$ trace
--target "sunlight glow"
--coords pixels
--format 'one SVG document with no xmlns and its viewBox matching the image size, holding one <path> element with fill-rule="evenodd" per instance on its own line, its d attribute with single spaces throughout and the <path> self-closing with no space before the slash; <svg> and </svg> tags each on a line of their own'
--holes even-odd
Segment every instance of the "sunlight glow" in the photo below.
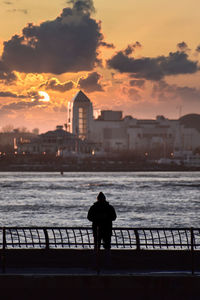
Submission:
<svg viewBox="0 0 200 300">
<path fill-rule="evenodd" d="M 40 101 L 50 102 L 48 101 L 50 101 L 50 97 L 49 97 L 48 93 L 47 93 L 43 91 L 40 91 L 38 92 L 39 94 L 42 98 L 38 100 Z"/>
</svg>

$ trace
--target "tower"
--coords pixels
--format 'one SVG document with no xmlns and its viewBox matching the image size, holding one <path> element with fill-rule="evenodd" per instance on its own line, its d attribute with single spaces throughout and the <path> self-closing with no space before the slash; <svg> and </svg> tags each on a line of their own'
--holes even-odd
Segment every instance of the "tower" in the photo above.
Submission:
<svg viewBox="0 0 200 300">
<path fill-rule="evenodd" d="M 75 96 L 68 104 L 68 122 L 67 120 L 68 126 L 68 130 L 72 133 L 76 135 L 78 137 L 83 140 L 86 139 L 90 139 L 90 130 L 92 125 L 93 117 L 93 107 L 91 102 L 89 98 L 81 91 L 79 91 Z"/>
</svg>

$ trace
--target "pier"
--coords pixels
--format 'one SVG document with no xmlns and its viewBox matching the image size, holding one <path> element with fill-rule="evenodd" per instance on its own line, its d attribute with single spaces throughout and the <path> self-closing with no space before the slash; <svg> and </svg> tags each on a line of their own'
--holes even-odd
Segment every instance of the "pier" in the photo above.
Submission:
<svg viewBox="0 0 200 300">
<path fill-rule="evenodd" d="M 97 254 L 94 250 L 92 231 L 90 227 L 2 227 L 0 231 L 0 250 L 1 264 L 0 285 L 5 296 L 20 290 L 24 295 L 31 291 L 32 299 L 36 299 L 36 292 L 40 295 L 44 294 L 49 297 L 55 294 L 66 293 L 75 299 L 92 299 L 97 292 L 95 299 L 113 299 L 120 299 L 128 296 L 128 292 L 136 295 L 138 299 L 199 299 L 200 275 L 200 229 L 192 228 L 113 228 L 112 247 L 109 264 L 105 252 L 102 248 Z M 105 288 L 107 292 L 105 297 Z"/>
</svg>

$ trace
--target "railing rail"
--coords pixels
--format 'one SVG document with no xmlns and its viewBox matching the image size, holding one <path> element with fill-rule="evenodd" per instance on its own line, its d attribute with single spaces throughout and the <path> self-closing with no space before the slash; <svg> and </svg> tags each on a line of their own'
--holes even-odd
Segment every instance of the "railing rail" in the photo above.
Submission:
<svg viewBox="0 0 200 300">
<path fill-rule="evenodd" d="M 57 248 L 71 248 L 80 249 L 84 248 L 89 249 L 94 247 L 92 230 L 91 227 L 2 227 L 0 230 L 0 248 L 4 249 L 15 248 L 42 248 L 46 249 Z M 147 250 L 200 250 L 200 228 L 147 228 L 113 227 L 112 241 L 111 244 L 112 248 L 124 249 Z"/>
</svg>

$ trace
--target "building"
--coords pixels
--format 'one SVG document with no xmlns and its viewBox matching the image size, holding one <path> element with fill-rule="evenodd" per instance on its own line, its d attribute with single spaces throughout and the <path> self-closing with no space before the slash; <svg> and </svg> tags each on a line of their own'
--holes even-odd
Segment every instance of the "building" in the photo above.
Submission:
<svg viewBox="0 0 200 300">
<path fill-rule="evenodd" d="M 1 132 L 0 135 L 0 153 L 14 153 L 17 149 L 17 141 L 21 143 L 28 143 L 33 139 L 37 137 L 37 135 L 33 133 L 27 132 L 21 132 L 20 130 L 16 129 L 15 129 L 11 132 Z"/>
<path fill-rule="evenodd" d="M 78 138 L 74 135 L 64 130 L 63 131 L 63 126 L 58 125 L 55 131 L 49 131 L 43 134 L 39 135 L 35 138 L 26 142 L 22 142 L 21 140 L 17 140 L 17 152 L 20 154 L 51 154 L 61 156 L 65 153 L 65 155 L 73 155 L 73 153 L 92 153 L 92 145 Z"/>
<path fill-rule="evenodd" d="M 96 149 L 108 152 L 124 152 L 128 151 L 141 156 L 148 156 L 153 158 L 168 157 L 173 156 L 173 152 L 178 150 L 187 151 L 189 150 L 194 152 L 196 149 L 200 148 L 200 132 L 199 128 L 191 127 L 185 125 L 182 120 L 172 120 L 168 119 L 163 116 L 157 116 L 155 120 L 140 119 L 139 120 L 130 116 L 123 117 L 122 111 L 103 110 L 96 120 L 93 117 L 93 112 L 92 103 L 86 95 L 81 91 L 79 91 L 69 104 L 68 111 L 68 125 L 69 131 L 82 139 L 88 139 L 95 144 Z"/>
<path fill-rule="evenodd" d="M 126 129 L 124 121 L 122 117 L 122 113 L 121 111 L 117 111 L 105 110 L 106 111 L 101 111 L 101 115 L 96 119 L 93 120 L 93 122 L 91 130 L 90 129 L 91 135 L 91 140 L 97 144 L 99 149 L 102 149 L 101 148 L 107 152 L 114 151 L 119 151 L 127 149 L 128 145 L 127 144 L 127 129 Z"/>
<path fill-rule="evenodd" d="M 88 141 L 90 138 L 90 130 L 92 126 L 93 118 L 93 108 L 92 104 L 87 96 L 81 91 L 79 91 L 72 100 L 68 104 L 68 115 L 67 130 L 73 134 L 77 137 L 83 140 L 87 139 Z"/>
<path fill-rule="evenodd" d="M 122 118 L 122 112 L 118 112 L 114 112 L 102 111 L 102 115 L 98 119 L 94 120 L 92 140 L 97 143 L 101 145 L 105 151 L 113 151 L 117 152 L 121 151 L 126 151 L 133 152 L 138 155 L 164 156 L 169 155 L 173 151 L 177 121 L 171 121 L 167 119 L 162 116 L 158 116 L 155 120 L 138 120 L 129 116 Z"/>
</svg>

